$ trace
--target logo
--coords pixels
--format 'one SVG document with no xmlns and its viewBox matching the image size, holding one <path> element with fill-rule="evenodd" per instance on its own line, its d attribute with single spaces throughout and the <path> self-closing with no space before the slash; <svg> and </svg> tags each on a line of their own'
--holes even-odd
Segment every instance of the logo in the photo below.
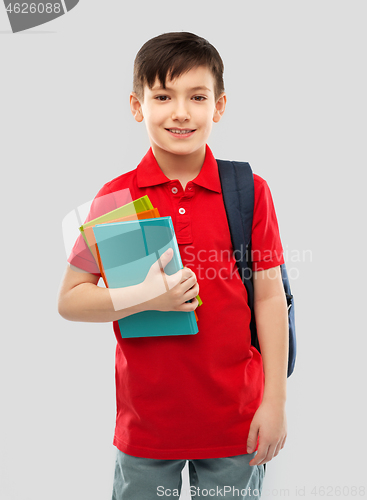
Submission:
<svg viewBox="0 0 367 500">
<path fill-rule="evenodd" d="M 19 2 L 11 0 L 4 0 L 4 3 L 10 23 L 13 33 L 26 30 L 53 20 L 65 14 L 75 7 L 79 2 L 79 0 L 75 0 L 27 1 Z"/>
</svg>

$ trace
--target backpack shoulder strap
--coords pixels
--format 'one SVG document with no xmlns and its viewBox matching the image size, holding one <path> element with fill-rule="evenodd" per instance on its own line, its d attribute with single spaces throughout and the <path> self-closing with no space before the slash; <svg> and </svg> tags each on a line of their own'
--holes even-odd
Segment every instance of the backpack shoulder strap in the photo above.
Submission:
<svg viewBox="0 0 367 500">
<path fill-rule="evenodd" d="M 251 343 L 260 351 L 256 328 L 255 316 L 253 312 L 254 302 L 254 291 L 252 277 L 251 252 L 251 242 L 252 226 L 254 206 L 254 187 L 253 174 L 249 163 L 223 160 L 216 160 L 218 164 L 218 168 L 222 189 L 222 193 L 231 236 L 232 244 L 235 254 L 238 269 L 242 281 L 246 288 L 251 315 L 250 329 L 251 331 Z"/>
<path fill-rule="evenodd" d="M 226 211 L 230 226 L 231 232 L 236 242 L 247 245 L 250 244 L 251 238 L 254 203 L 254 186 L 252 170 L 248 162 L 242 162 L 223 160 L 217 160 L 219 174 L 221 182 L 223 197 Z M 233 248 L 237 248 L 236 244 Z"/>
</svg>

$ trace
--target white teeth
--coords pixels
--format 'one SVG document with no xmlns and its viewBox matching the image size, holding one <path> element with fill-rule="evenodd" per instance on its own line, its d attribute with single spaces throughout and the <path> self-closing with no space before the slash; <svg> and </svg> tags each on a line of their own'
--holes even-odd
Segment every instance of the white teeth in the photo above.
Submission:
<svg viewBox="0 0 367 500">
<path fill-rule="evenodd" d="M 168 130 L 174 133 L 181 134 L 186 134 L 192 132 L 192 130 L 181 131 L 181 130 L 174 129 L 170 129 Z"/>
</svg>

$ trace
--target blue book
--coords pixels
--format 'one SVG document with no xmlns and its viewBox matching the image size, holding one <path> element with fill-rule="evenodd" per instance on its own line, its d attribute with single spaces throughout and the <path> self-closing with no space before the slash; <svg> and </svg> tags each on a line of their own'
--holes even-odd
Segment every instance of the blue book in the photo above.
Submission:
<svg viewBox="0 0 367 500">
<path fill-rule="evenodd" d="M 172 248 L 174 253 L 171 260 L 164 269 L 167 275 L 171 275 L 179 271 L 183 267 L 171 217 L 158 217 L 160 218 L 145 219 L 101 224 L 94 226 L 93 230 L 98 248 L 99 254 L 104 270 L 109 288 L 118 288 L 127 287 L 138 284 L 144 281 L 151 267 L 168 248 Z M 151 310 L 139 312 L 118 320 L 121 336 L 125 338 L 197 334 L 198 328 L 194 311 L 187 312 L 175 311 L 162 311 Z"/>
</svg>

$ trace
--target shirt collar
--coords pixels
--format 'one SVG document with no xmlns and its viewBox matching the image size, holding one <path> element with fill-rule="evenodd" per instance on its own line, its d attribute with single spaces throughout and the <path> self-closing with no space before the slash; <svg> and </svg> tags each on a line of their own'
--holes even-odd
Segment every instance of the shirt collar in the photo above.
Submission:
<svg viewBox="0 0 367 500">
<path fill-rule="evenodd" d="M 151 147 L 150 148 L 137 167 L 137 181 L 139 188 L 152 186 L 172 181 L 163 172 L 159 166 Z M 190 182 L 216 192 L 221 193 L 221 186 L 217 163 L 209 146 L 206 143 L 206 152 L 204 161 L 200 171 L 197 177 Z"/>
</svg>

